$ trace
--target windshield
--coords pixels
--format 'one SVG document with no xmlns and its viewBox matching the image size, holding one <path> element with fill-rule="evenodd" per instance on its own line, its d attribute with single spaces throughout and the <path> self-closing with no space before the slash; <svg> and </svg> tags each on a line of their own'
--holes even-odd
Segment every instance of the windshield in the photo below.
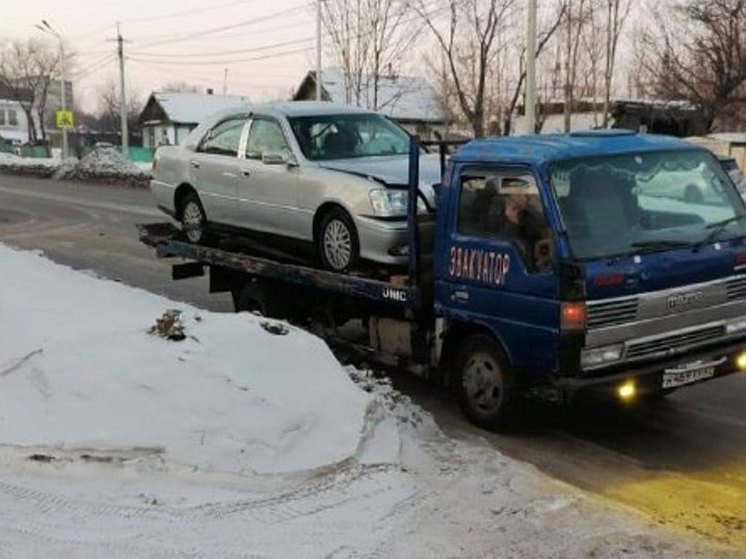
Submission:
<svg viewBox="0 0 746 559">
<path fill-rule="evenodd" d="M 384 117 L 374 113 L 355 113 L 357 114 L 323 115 L 289 118 L 291 127 L 305 157 L 313 161 L 402 154 L 408 153 L 409 145 L 409 136 L 404 130 Z"/>
<path fill-rule="evenodd" d="M 700 150 L 661 152 L 597 157 L 557 162 L 549 167 L 552 186 L 560 209 L 574 256 L 583 259 L 638 253 L 643 250 L 661 250 L 675 246 L 696 245 L 706 240 L 721 240 L 746 235 L 746 219 L 738 218 L 746 213 L 743 204 L 718 161 L 710 153 Z"/>
</svg>

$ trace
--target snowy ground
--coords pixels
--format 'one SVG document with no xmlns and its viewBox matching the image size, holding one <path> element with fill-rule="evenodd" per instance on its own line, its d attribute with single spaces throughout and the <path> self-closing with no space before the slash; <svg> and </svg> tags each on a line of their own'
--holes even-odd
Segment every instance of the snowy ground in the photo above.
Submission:
<svg viewBox="0 0 746 559">
<path fill-rule="evenodd" d="M 55 158 L 24 158 L 12 154 L 0 153 L 0 172 L 5 172 L 21 174 L 28 174 L 64 180 L 92 180 L 132 184 L 147 185 L 152 167 L 151 163 L 133 163 L 129 161 L 115 148 L 98 148 L 79 160 L 73 157 L 63 160 Z"/>
<path fill-rule="evenodd" d="M 362 371 L 342 368 L 321 341 L 298 329 L 248 314 L 232 315 L 205 312 L 135 289 L 57 266 L 35 253 L 18 252 L 0 245 L 0 530 L 0 557 L 500 557 L 727 557 L 677 534 L 661 532 L 628 512 L 616 510 L 489 449 L 447 439 L 426 414 L 384 382 Z M 156 320 L 173 307 L 181 311 L 178 321 L 168 320 L 155 329 Z"/>
</svg>

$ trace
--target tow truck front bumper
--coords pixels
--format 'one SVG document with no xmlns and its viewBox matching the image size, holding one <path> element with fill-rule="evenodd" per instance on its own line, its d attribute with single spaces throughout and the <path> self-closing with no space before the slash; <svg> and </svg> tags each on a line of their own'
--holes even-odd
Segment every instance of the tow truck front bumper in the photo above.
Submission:
<svg viewBox="0 0 746 559">
<path fill-rule="evenodd" d="M 692 385 L 741 371 L 737 362 L 746 354 L 746 342 L 740 342 L 714 348 L 709 348 L 679 356 L 675 359 L 661 360 L 651 363 L 637 363 L 627 366 L 617 366 L 592 371 L 583 376 L 561 376 L 556 379 L 556 386 L 562 390 L 566 396 L 572 396 L 578 392 L 602 397 L 616 395 L 619 386 L 632 381 L 635 385 L 637 395 L 652 395 L 661 394 L 676 388 Z"/>
</svg>

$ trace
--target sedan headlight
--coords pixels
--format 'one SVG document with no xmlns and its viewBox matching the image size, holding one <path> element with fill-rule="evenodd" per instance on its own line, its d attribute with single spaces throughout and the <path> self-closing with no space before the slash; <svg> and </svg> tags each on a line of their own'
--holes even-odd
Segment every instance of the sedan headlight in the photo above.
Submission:
<svg viewBox="0 0 746 559">
<path fill-rule="evenodd" d="M 623 352 L 623 344 L 615 344 L 617 345 L 612 345 L 583 350 L 581 354 L 581 367 L 584 369 L 603 365 L 615 362 L 620 360 Z"/>
<path fill-rule="evenodd" d="M 378 216 L 385 217 L 391 217 L 406 216 L 409 195 L 407 190 L 389 189 L 378 189 L 370 191 L 369 196 L 374 213 Z M 426 208 L 424 202 L 418 198 L 417 207 L 419 213 L 425 212 Z"/>
</svg>

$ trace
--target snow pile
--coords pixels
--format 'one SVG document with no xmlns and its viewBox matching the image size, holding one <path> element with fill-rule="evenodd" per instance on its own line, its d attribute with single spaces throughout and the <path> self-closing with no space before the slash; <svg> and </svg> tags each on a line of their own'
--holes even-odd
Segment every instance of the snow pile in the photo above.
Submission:
<svg viewBox="0 0 746 559">
<path fill-rule="evenodd" d="M 30 175 L 47 178 L 53 175 L 58 168 L 60 164 L 59 160 L 48 158 L 24 158 L 12 154 L 0 152 L 0 173 L 17 174 Z"/>
<path fill-rule="evenodd" d="M 191 468 L 240 474 L 305 471 L 356 458 L 364 444 L 380 435 L 399 449 L 394 424 L 381 421 L 377 400 L 356 387 L 322 341 L 296 328 L 267 328 L 269 320 L 246 313 L 237 315 L 203 312 L 187 305 L 180 305 L 178 316 L 182 342 L 148 332 L 174 302 L 112 282 L 99 280 L 54 264 L 32 253 L 14 251 L 0 245 L 0 275 L 4 279 L 0 297 L 0 446 L 17 445 L 42 460 L 90 456 L 117 461 L 145 456 Z"/>
<path fill-rule="evenodd" d="M 57 179 L 68 180 L 90 180 L 112 182 L 119 184 L 123 183 L 133 186 L 145 186 L 149 185 L 150 173 L 141 169 L 124 157 L 120 151 L 112 147 L 99 147 L 84 157 L 75 165 L 71 167 L 62 167 L 53 177 Z"/>
</svg>

